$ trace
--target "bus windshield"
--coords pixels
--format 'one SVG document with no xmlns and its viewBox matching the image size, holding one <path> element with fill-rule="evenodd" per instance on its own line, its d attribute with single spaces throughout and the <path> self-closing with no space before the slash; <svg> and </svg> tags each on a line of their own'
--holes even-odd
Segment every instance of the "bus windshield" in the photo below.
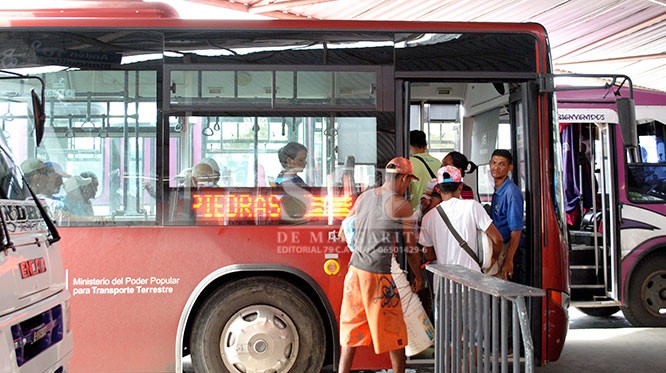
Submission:
<svg viewBox="0 0 666 373">
<path fill-rule="evenodd" d="M 23 200 L 31 196 L 19 167 L 20 160 L 24 159 L 26 147 L 35 148 L 34 133 L 39 126 L 35 125 L 36 111 L 31 93 L 36 90 L 41 92 L 40 79 L 33 77 L 26 77 L 5 71 L 0 71 L 0 127 L 0 199 Z M 16 143 L 11 140 L 14 135 L 22 136 L 27 143 Z M 25 136 L 29 133 L 33 136 Z"/>
</svg>

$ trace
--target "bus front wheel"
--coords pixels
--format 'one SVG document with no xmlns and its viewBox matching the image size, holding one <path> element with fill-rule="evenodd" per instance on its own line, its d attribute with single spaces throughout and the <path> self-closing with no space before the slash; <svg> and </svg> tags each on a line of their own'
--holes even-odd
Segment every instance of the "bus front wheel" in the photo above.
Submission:
<svg viewBox="0 0 666 373">
<path fill-rule="evenodd" d="M 626 306 L 622 308 L 624 314 L 627 319 L 633 326 L 642 327 L 666 327 L 666 257 L 662 256 L 652 255 L 642 260 L 632 276 L 628 290 Z"/>
<path fill-rule="evenodd" d="M 190 342 L 193 368 L 197 372 L 318 372 L 323 365 L 326 337 L 322 320 L 313 304 L 304 293 L 292 285 L 281 279 L 265 277 L 256 277 L 239 280 L 228 284 L 219 289 L 204 302 L 193 324 Z"/>
</svg>

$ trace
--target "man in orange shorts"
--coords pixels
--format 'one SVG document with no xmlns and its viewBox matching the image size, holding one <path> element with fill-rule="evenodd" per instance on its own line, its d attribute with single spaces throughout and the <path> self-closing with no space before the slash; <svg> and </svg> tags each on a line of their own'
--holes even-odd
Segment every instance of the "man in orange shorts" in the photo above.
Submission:
<svg viewBox="0 0 666 373">
<path fill-rule="evenodd" d="M 415 270 L 414 290 L 421 288 L 424 280 L 419 266 L 420 256 L 415 247 L 411 204 L 403 196 L 412 180 L 419 180 L 413 174 L 413 166 L 407 158 L 398 157 L 393 159 L 387 164 L 384 184 L 380 188 L 371 189 L 361 194 L 350 212 L 349 216 L 355 215 L 355 246 L 345 280 L 343 297 L 340 316 L 340 339 L 342 348 L 338 372 L 349 373 L 357 346 L 367 346 L 372 343 L 376 354 L 389 352 L 394 373 L 401 373 L 405 371 L 405 347 L 408 341 L 399 294 L 391 275 L 391 260 L 398 235 L 405 233 L 404 237 L 407 248 L 409 265 Z"/>
</svg>

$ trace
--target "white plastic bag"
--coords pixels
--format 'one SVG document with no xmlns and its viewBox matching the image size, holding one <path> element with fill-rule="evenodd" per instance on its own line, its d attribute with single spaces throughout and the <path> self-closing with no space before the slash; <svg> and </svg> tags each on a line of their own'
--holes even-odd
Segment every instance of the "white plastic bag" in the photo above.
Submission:
<svg viewBox="0 0 666 373">
<path fill-rule="evenodd" d="M 403 317 L 406 325 L 408 336 L 408 343 L 405 349 L 405 355 L 410 356 L 418 354 L 434 344 L 435 330 L 417 294 L 413 292 L 404 272 L 400 267 L 395 257 L 392 257 L 391 270 L 391 274 L 399 293 L 403 313 Z"/>
</svg>

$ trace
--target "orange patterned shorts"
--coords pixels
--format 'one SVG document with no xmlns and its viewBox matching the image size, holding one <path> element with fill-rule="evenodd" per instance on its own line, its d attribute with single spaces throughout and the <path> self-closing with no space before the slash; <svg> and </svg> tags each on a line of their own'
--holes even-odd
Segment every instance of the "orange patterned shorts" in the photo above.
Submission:
<svg viewBox="0 0 666 373">
<path fill-rule="evenodd" d="M 389 351 L 404 348 L 407 344 L 407 334 L 400 299 L 397 288 L 390 274 L 379 274 L 369 272 L 350 266 L 344 282 L 344 292 L 340 315 L 340 341 L 342 347 L 350 347 L 367 346 L 373 344 L 375 353 L 379 354 Z"/>
</svg>

